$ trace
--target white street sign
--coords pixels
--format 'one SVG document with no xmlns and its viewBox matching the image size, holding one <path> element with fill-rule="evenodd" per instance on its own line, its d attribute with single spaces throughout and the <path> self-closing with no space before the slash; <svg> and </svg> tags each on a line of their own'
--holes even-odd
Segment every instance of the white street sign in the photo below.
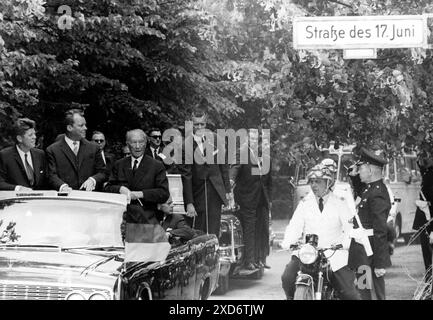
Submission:
<svg viewBox="0 0 433 320">
<path fill-rule="evenodd" d="M 322 17 L 295 17 L 293 21 L 293 44 L 295 49 L 347 49 L 396 48 L 427 47 L 427 17 L 422 15 L 396 15 L 392 16 L 344 16 Z"/>
<path fill-rule="evenodd" d="M 375 49 L 346 49 L 344 50 L 343 51 L 343 59 L 376 59 L 377 57 L 377 50 Z"/>
</svg>

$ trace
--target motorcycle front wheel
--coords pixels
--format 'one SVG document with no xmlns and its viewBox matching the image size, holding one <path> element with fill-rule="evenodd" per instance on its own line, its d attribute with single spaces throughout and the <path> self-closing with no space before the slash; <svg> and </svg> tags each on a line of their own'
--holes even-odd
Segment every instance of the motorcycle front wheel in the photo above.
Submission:
<svg viewBox="0 0 433 320">
<path fill-rule="evenodd" d="M 314 293 L 311 287 L 310 286 L 298 285 L 297 284 L 296 289 L 294 295 L 294 300 L 313 300 L 314 298 Z"/>
</svg>

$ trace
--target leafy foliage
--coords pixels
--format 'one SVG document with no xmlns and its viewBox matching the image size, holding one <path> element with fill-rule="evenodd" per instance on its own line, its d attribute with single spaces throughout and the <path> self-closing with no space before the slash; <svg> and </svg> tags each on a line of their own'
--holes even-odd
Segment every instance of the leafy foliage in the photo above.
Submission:
<svg viewBox="0 0 433 320">
<path fill-rule="evenodd" d="M 109 140 L 121 142 L 128 128 L 159 125 L 163 128 L 182 125 L 189 112 L 198 105 L 204 105 L 209 110 L 213 126 L 258 127 L 271 128 L 276 171 L 284 162 L 291 163 L 314 153 L 316 145 L 327 145 L 331 139 L 341 143 L 380 143 L 389 153 L 400 152 L 402 146 L 430 149 L 433 132 L 432 91 L 432 51 L 423 49 L 382 49 L 375 60 L 343 60 L 341 50 L 293 50 L 292 16 L 419 14 L 433 12 L 431 1 L 361 0 L 181 0 L 177 1 L 155 0 L 5 0 L 0 3 L 0 97 L 1 145 L 6 144 L 11 121 L 22 114 L 37 120 L 42 138 L 41 145 L 47 146 L 62 129 L 60 121 L 64 109 L 77 106 L 85 108 L 90 131 L 96 129 L 106 132 Z M 57 11 L 62 4 L 71 7 L 71 17 L 61 16 Z M 71 29 L 64 29 L 65 18 L 71 21 Z"/>
</svg>

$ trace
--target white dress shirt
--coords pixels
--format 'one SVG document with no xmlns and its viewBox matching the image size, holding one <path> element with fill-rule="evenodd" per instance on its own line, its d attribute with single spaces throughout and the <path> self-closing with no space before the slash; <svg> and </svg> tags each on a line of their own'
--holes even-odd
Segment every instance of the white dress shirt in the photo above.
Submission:
<svg viewBox="0 0 433 320">
<path fill-rule="evenodd" d="M 105 155 L 103 150 L 101 150 L 101 155 L 104 163 L 106 166 L 106 160 Z"/>
<path fill-rule="evenodd" d="M 284 239 L 281 245 L 285 249 L 289 249 L 291 245 L 300 240 L 305 243 L 305 234 L 314 234 L 318 235 L 318 247 L 323 248 L 338 244 L 342 244 L 344 248 L 336 251 L 329 250 L 324 253 L 330 260 L 332 270 L 336 271 L 348 264 L 348 249 L 350 245 L 350 231 L 353 227 L 349 222 L 350 210 L 345 199 L 337 196 L 330 192 L 324 199 L 324 208 L 322 212 L 319 211 L 318 201 L 313 192 L 309 192 L 303 200 L 301 200 L 296 209 L 290 222 L 285 231 Z M 297 250 L 291 253 L 297 255 Z"/>
<path fill-rule="evenodd" d="M 72 140 L 65 135 L 65 137 L 64 137 L 66 142 L 72 151 L 73 153 L 74 151 L 75 145 L 79 146 L 78 147 L 78 151 L 80 146 L 80 141 L 76 141 Z"/>
<path fill-rule="evenodd" d="M 137 168 L 139 167 L 142 159 L 143 159 L 143 154 L 142 156 L 138 158 L 133 158 L 135 157 L 131 156 L 131 169 L 135 168 L 134 167 L 135 160 L 139 161 L 137 163 Z"/>
<path fill-rule="evenodd" d="M 17 150 L 22 161 L 24 168 L 26 168 L 25 161 L 25 153 L 16 145 Z M 27 160 L 33 170 L 34 170 L 34 168 L 30 151 L 28 152 L 27 153 Z M 21 185 L 17 185 L 14 190 L 17 191 L 22 187 Z"/>
<path fill-rule="evenodd" d="M 27 154 L 27 160 L 33 170 L 34 170 L 34 168 L 30 151 L 26 153 L 21 150 L 17 145 L 16 147 L 22 161 L 24 168 L 26 167 L 25 162 L 25 154 Z"/>
<path fill-rule="evenodd" d="M 193 133 L 193 137 L 199 148 L 202 154 L 204 154 L 203 138 L 202 136 L 198 136 L 194 134 Z"/>
</svg>

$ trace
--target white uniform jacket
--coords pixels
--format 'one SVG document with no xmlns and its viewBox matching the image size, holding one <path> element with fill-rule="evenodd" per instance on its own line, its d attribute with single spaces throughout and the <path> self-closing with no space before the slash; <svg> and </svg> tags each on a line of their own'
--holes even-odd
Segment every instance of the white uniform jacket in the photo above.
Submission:
<svg viewBox="0 0 433 320">
<path fill-rule="evenodd" d="M 323 248 L 338 244 L 342 244 L 344 248 L 336 251 L 329 250 L 324 253 L 329 258 L 332 270 L 336 271 L 348 264 L 348 251 L 350 244 L 350 232 L 352 229 L 352 225 L 349 220 L 353 217 L 345 199 L 330 192 L 322 212 L 320 212 L 317 200 L 313 192 L 310 192 L 304 199 L 300 201 L 296 209 L 290 222 L 285 231 L 284 239 L 281 245 L 285 249 L 289 249 L 291 245 L 299 241 L 305 242 L 305 234 L 314 234 L 318 235 L 318 244 L 319 248 Z M 291 253 L 297 255 L 297 251 Z"/>
</svg>

